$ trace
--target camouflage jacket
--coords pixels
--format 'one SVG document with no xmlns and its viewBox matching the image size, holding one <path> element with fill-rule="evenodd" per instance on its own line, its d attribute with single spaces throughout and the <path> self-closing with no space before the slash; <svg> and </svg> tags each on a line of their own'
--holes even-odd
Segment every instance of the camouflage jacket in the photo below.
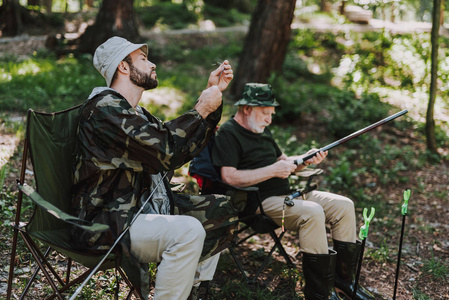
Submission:
<svg viewBox="0 0 449 300">
<path fill-rule="evenodd" d="M 112 89 L 96 88 L 80 109 L 80 120 L 77 133 L 78 137 L 75 152 L 74 180 L 72 205 L 73 213 L 81 219 L 109 225 L 110 230 L 102 233 L 92 234 L 75 227 L 72 232 L 73 247 L 100 254 L 111 247 L 117 238 L 127 226 L 139 208 L 142 196 L 147 195 L 151 182 L 152 174 L 174 170 L 189 161 L 200 152 L 207 143 L 221 117 L 222 106 L 204 120 L 196 110 L 192 110 L 171 121 L 163 123 L 141 107 L 132 108 L 125 98 Z M 229 204 L 226 196 L 217 197 L 213 195 L 198 198 L 189 196 L 181 197 L 172 193 L 166 179 L 163 183 L 170 200 L 170 213 L 182 213 L 196 216 L 200 215 L 206 218 L 201 221 L 206 230 L 206 240 L 210 236 L 207 250 L 203 249 L 203 259 L 212 255 L 225 248 L 234 229 L 235 213 Z M 114 251 L 120 259 L 120 264 L 135 288 L 147 299 L 149 291 L 148 264 L 141 264 L 130 252 L 129 232 L 120 240 L 120 247 Z"/>
<path fill-rule="evenodd" d="M 221 116 L 221 108 L 204 120 L 196 110 L 192 110 L 171 121 L 163 123 L 144 109 L 139 107 L 134 108 L 118 93 L 111 89 L 105 89 L 98 94 L 93 94 L 80 110 L 80 119 L 76 149 L 73 195 L 73 210 L 80 219 L 110 225 L 111 231 L 91 236 L 88 232 L 75 231 L 74 236 L 78 246 L 94 250 L 103 250 L 109 248 L 128 223 L 139 208 L 140 199 L 151 185 L 151 174 L 173 170 L 180 167 L 199 153 L 207 142 Z M 174 212 L 173 195 L 168 192 L 171 202 L 170 212 Z M 168 184 L 166 179 L 163 184 L 169 192 Z"/>
</svg>

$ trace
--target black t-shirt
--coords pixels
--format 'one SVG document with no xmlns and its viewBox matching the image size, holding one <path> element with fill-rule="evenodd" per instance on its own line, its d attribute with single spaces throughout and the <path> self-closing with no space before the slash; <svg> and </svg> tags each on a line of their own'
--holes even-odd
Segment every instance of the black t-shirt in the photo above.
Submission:
<svg viewBox="0 0 449 300">
<path fill-rule="evenodd" d="M 222 124 L 218 130 L 215 137 L 215 144 L 212 151 L 212 161 L 215 166 L 220 167 L 234 167 L 239 170 L 247 170 L 261 168 L 275 163 L 282 152 L 274 140 L 268 128 L 265 128 L 264 132 L 259 134 L 248 130 L 241 126 L 232 118 Z M 256 185 L 259 188 L 261 199 L 276 195 L 284 195 L 288 193 L 289 189 L 289 180 L 276 177 L 267 180 Z"/>
</svg>

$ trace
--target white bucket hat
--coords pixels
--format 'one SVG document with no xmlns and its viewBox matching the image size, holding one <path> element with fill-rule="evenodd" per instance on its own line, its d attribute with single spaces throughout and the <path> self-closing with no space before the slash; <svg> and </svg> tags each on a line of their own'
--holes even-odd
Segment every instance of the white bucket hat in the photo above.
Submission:
<svg viewBox="0 0 449 300">
<path fill-rule="evenodd" d="M 93 64 L 94 66 L 106 80 L 108 88 L 110 87 L 111 81 L 114 74 L 119 64 L 127 55 L 140 48 L 144 51 L 147 56 L 148 54 L 148 44 L 134 44 L 125 39 L 120 37 L 115 36 L 110 38 L 96 49 L 93 59 Z"/>
</svg>

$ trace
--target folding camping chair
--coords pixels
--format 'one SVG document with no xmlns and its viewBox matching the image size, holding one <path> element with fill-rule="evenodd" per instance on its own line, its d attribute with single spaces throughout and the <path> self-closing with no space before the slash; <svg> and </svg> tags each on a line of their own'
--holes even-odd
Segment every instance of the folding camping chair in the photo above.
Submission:
<svg viewBox="0 0 449 300">
<path fill-rule="evenodd" d="M 87 253 L 74 249 L 70 243 L 70 227 L 74 225 L 93 232 L 99 232 L 109 229 L 105 224 L 91 224 L 68 214 L 71 204 L 71 193 L 73 162 L 73 153 L 79 116 L 79 105 L 64 111 L 50 114 L 36 112 L 32 110 L 28 110 L 26 137 L 23 151 L 22 166 L 19 181 L 19 190 L 16 208 L 15 220 L 12 225 L 14 230 L 7 293 L 7 300 L 11 298 L 18 238 L 19 233 L 25 243 L 26 249 L 32 256 L 36 265 L 35 270 L 21 294 L 20 299 L 24 299 L 33 283 L 41 271 L 54 292 L 45 299 L 51 299 L 55 298 L 64 299 L 63 294 L 89 276 L 92 270 L 103 257 L 103 255 Z M 128 299 L 133 295 L 141 299 L 140 292 L 135 289 L 119 266 L 115 254 L 110 254 L 98 270 L 103 270 L 115 268 L 130 288 Z M 66 257 L 66 275 L 64 280 L 47 258 L 52 251 L 56 251 Z M 22 201 L 24 193 L 34 202 L 34 210 L 28 222 L 23 222 Z M 32 187 L 25 184 L 25 177 L 27 161 L 30 156 L 36 184 L 36 192 Z M 76 278 L 71 274 L 73 261 L 80 263 L 89 269 Z M 40 242 L 48 246 L 45 252 L 41 251 Z"/>
<path fill-rule="evenodd" d="M 239 188 L 227 185 L 222 181 L 218 170 L 213 165 L 211 159 L 211 154 L 214 143 L 213 137 L 209 143 L 198 156 L 191 161 L 189 169 L 189 174 L 196 179 L 200 190 L 200 194 L 225 194 L 230 196 L 239 213 L 239 219 L 244 225 L 234 232 L 238 238 L 234 240 L 229 248 L 230 253 L 247 283 L 256 283 L 259 276 L 271 259 L 274 251 L 278 250 L 290 268 L 296 267 L 280 241 L 284 238 L 285 230 L 278 235 L 275 230 L 280 227 L 265 214 L 257 187 Z M 237 248 L 249 239 L 258 234 L 269 234 L 273 240 L 274 244 L 264 258 L 255 275 L 251 276 L 244 268 L 243 264 L 237 255 Z M 323 172 L 321 169 L 308 169 L 296 174 L 298 176 L 307 179 L 305 186 L 300 190 L 304 192 L 313 190 L 316 186 L 313 182 L 313 178 Z M 255 213 L 258 208 L 260 213 Z"/>
</svg>

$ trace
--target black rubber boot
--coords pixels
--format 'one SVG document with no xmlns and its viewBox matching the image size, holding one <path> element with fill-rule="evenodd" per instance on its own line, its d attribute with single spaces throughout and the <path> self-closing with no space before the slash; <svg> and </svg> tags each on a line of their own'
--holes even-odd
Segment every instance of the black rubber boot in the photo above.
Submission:
<svg viewBox="0 0 449 300">
<path fill-rule="evenodd" d="M 341 290 L 347 297 L 352 298 L 355 282 L 356 273 L 361 250 L 361 244 L 360 240 L 355 243 L 338 241 L 339 240 L 333 240 L 334 247 L 333 248 L 337 253 L 336 266 L 335 287 Z M 371 293 L 358 283 L 356 297 L 357 300 L 373 300 L 376 298 Z"/>
<path fill-rule="evenodd" d="M 329 254 L 318 254 L 302 253 L 302 264 L 305 281 L 304 295 L 306 300 L 340 300 L 340 298 L 335 291 L 334 286 L 335 266 L 337 254 L 334 250 L 329 250 Z"/>
</svg>

